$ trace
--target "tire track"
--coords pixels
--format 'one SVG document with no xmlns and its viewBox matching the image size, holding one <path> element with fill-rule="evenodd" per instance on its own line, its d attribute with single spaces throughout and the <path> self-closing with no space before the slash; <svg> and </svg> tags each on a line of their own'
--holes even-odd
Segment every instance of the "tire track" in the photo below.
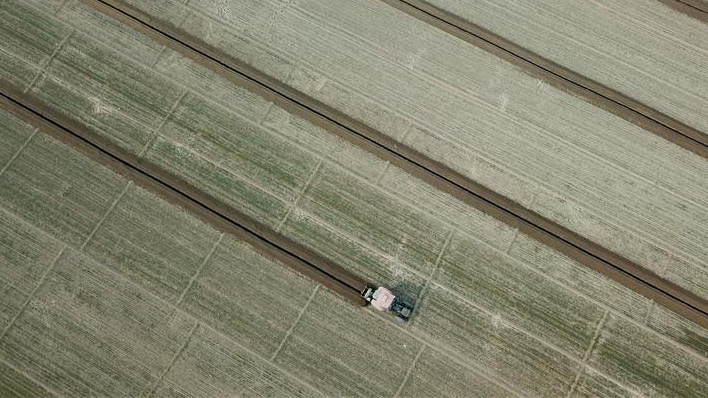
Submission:
<svg viewBox="0 0 708 398">
<path fill-rule="evenodd" d="M 193 36 L 174 26 L 145 14 L 121 0 L 80 0 L 88 5 L 129 26 L 219 74 L 226 79 L 259 95 L 285 109 L 372 153 L 471 206 L 488 214 L 581 263 L 708 329 L 708 301 L 625 258 L 547 219 L 511 200 L 485 187 L 444 165 L 398 142 L 375 129 L 356 121 L 349 116 L 298 91 Z M 686 145 L 708 157 L 708 147 L 665 127 L 668 137 L 680 137 Z M 382 0 L 402 5 L 403 1 Z M 663 126 L 652 120 L 654 126 Z"/>
<path fill-rule="evenodd" d="M 82 154 L 174 204 L 195 215 L 215 228 L 251 245 L 262 254 L 283 263 L 298 272 L 327 287 L 355 305 L 366 305 L 360 293 L 368 286 L 367 282 L 302 245 L 289 239 L 246 215 L 239 212 L 218 199 L 197 189 L 180 177 L 165 171 L 151 163 L 119 147 L 90 129 L 59 114 L 0 79 L 0 107 L 38 128 L 42 132 L 77 150 Z"/>
</svg>

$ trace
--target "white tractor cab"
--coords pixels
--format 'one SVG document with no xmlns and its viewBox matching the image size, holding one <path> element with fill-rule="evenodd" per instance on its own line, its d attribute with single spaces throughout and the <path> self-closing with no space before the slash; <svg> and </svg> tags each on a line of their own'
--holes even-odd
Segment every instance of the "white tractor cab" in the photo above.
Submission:
<svg viewBox="0 0 708 398">
<path fill-rule="evenodd" d="M 398 321 L 402 322 L 406 322 L 411 315 L 413 309 L 412 305 L 395 296 L 389 289 L 382 287 L 367 286 L 362 293 L 362 297 L 376 309 L 380 311 L 389 311 L 396 315 Z"/>
</svg>

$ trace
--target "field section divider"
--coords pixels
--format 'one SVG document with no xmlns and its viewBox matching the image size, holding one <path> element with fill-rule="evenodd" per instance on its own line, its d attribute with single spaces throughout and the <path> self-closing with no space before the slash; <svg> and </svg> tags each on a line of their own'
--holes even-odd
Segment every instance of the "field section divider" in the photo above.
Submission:
<svg viewBox="0 0 708 398">
<path fill-rule="evenodd" d="M 612 251 L 526 208 L 514 201 L 484 186 L 380 132 L 323 103 L 300 92 L 189 34 L 167 22 L 149 16 L 120 0 L 80 0 L 107 15 L 114 18 L 219 74 L 226 79 L 263 97 L 287 111 L 308 121 L 391 163 L 434 187 L 499 220 L 595 271 L 606 276 L 708 329 L 708 301 Z"/>
<path fill-rule="evenodd" d="M 196 188 L 180 177 L 164 170 L 150 162 L 118 146 L 108 139 L 101 136 L 90 128 L 60 114 L 0 79 L 0 107 L 35 126 L 42 132 L 75 149 L 92 160 L 106 167 L 196 216 L 216 229 L 249 244 L 262 254 L 283 263 L 298 272 L 325 286 L 354 304 L 363 306 L 367 303 L 360 295 L 369 283 L 340 266 L 233 208 L 222 201 Z"/>
<path fill-rule="evenodd" d="M 701 0 L 656 0 L 673 9 L 703 22 L 708 23 L 708 3 L 706 3 Z"/>
<path fill-rule="evenodd" d="M 626 120 L 683 148 L 708 159 L 708 135 L 630 97 L 558 64 L 458 16 L 448 12 L 421 0 L 379 0 L 386 4 L 504 60 L 518 67 L 530 76 L 537 78 L 560 90 L 578 97 L 591 104 Z M 671 0 L 659 0 L 663 2 L 676 2 Z"/>
</svg>

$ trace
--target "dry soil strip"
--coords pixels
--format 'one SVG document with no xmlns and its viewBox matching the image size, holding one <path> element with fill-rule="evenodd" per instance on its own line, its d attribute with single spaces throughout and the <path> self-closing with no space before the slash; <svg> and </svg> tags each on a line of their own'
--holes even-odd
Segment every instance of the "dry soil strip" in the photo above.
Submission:
<svg viewBox="0 0 708 398">
<path fill-rule="evenodd" d="M 708 3 L 703 2 L 700 0 L 657 0 L 661 3 L 677 11 L 704 22 L 708 23 Z"/>
<path fill-rule="evenodd" d="M 280 261 L 298 272 L 327 287 L 358 306 L 366 304 L 359 293 L 369 284 L 336 264 L 241 213 L 217 199 L 197 189 L 182 179 L 119 147 L 90 129 L 55 112 L 29 96 L 0 80 L 0 107 L 35 126 L 44 133 L 70 146 L 96 162 L 131 180 L 138 185 L 181 207 L 217 229 L 251 245 L 257 250 L 268 257 Z"/>
<path fill-rule="evenodd" d="M 526 73 L 570 94 L 581 98 L 591 104 L 618 116 L 703 157 L 708 159 L 708 135 L 640 102 L 562 66 L 460 17 L 420 0 L 379 0 L 389 5 L 458 38 L 482 49 L 520 68 Z M 671 0 L 660 0 L 669 3 L 677 3 Z"/>
<path fill-rule="evenodd" d="M 485 187 L 442 164 L 437 162 L 371 127 L 356 121 L 347 115 L 300 92 L 233 57 L 229 56 L 169 23 L 153 18 L 120 0 L 81 0 L 107 15 L 116 19 L 219 74 L 226 79 L 259 95 L 288 111 L 311 122 L 372 153 L 428 183 L 438 189 L 492 216 L 594 270 L 610 278 L 708 329 L 708 301 L 625 258 L 545 218 L 513 201 Z"/>
</svg>

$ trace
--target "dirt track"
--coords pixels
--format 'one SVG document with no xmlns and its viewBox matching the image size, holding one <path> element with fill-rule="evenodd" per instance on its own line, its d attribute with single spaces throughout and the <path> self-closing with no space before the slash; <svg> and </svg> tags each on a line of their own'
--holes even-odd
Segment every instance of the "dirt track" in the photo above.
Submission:
<svg viewBox="0 0 708 398">
<path fill-rule="evenodd" d="M 699 0 L 657 0 L 662 3 L 678 11 L 697 19 L 708 23 L 708 4 Z"/>
</svg>

